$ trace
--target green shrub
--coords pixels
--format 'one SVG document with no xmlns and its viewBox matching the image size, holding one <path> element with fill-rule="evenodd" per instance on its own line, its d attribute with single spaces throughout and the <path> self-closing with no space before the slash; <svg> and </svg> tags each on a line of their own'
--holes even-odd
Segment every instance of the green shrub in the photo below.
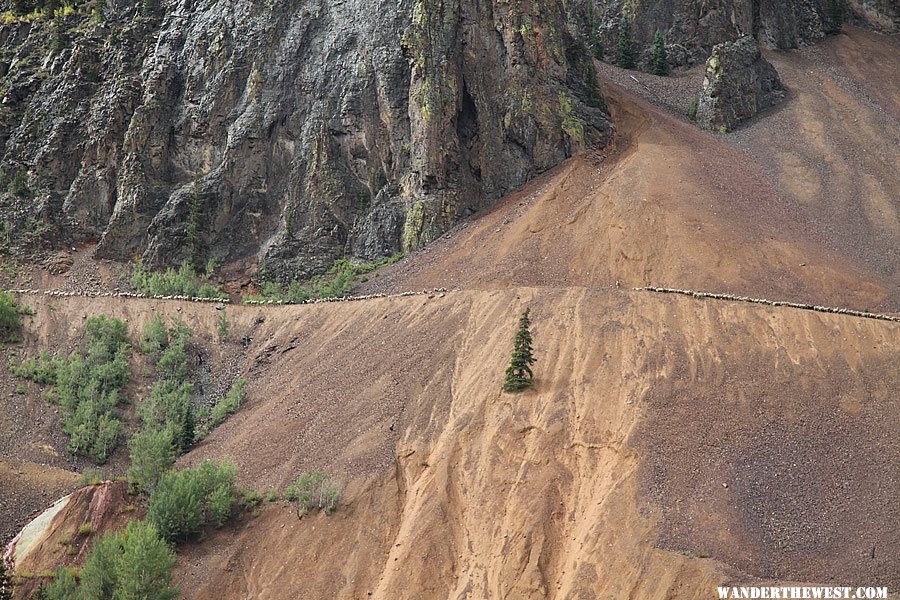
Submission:
<svg viewBox="0 0 900 600">
<path fill-rule="evenodd" d="M 141 521 L 131 521 L 124 532 L 106 533 L 94 543 L 93 550 L 82 568 L 79 593 L 66 597 L 67 599 L 82 598 L 100 598 L 162 600 L 169 600 L 178 596 L 178 590 L 171 587 L 171 572 L 176 562 L 175 553 L 168 547 L 153 524 Z"/>
<path fill-rule="evenodd" d="M 510 392 L 516 392 L 533 387 L 533 372 L 531 367 L 536 360 L 533 355 L 532 338 L 530 330 L 530 310 L 526 309 L 520 316 L 519 325 L 514 341 L 514 348 L 510 363 L 505 372 L 505 378 L 502 390 Z"/>
<path fill-rule="evenodd" d="M 116 586 L 116 563 L 122 551 L 122 534 L 116 533 L 106 533 L 94 541 L 91 552 L 82 568 L 80 582 L 80 592 L 84 598 L 111 598 Z"/>
<path fill-rule="evenodd" d="M 652 47 L 653 57 L 653 73 L 656 75 L 663 76 L 668 75 L 668 64 L 665 40 L 661 31 L 657 29 Z"/>
<path fill-rule="evenodd" d="M 171 426 L 160 429 L 146 428 L 132 436 L 129 446 L 131 465 L 127 473 L 128 481 L 133 487 L 150 493 L 154 490 L 163 474 L 171 468 L 175 461 L 176 456 L 175 451 L 174 434 Z"/>
<path fill-rule="evenodd" d="M 42 600 L 74 600 L 79 598 L 78 588 L 78 584 L 71 569 L 63 567 L 59 567 L 56 572 L 53 582 L 42 590 Z"/>
<path fill-rule="evenodd" d="M 163 538 L 170 542 L 184 540 L 201 529 L 206 523 L 222 524 L 227 520 L 237 499 L 237 493 L 234 484 L 238 468 L 228 460 L 219 464 L 212 461 L 206 461 L 198 467 L 181 471 L 171 471 L 163 475 L 150 497 L 147 519 L 156 526 Z"/>
<path fill-rule="evenodd" d="M 286 287 L 280 284 L 272 282 L 263 283 L 261 295 L 248 295 L 244 299 L 250 301 L 271 301 L 291 303 L 301 303 L 314 298 L 340 298 L 348 296 L 363 276 L 385 266 L 395 263 L 404 258 L 405 254 L 399 253 L 393 256 L 374 263 L 355 264 L 345 259 L 337 260 L 325 275 L 314 277 L 304 282 L 295 281 Z"/>
<path fill-rule="evenodd" d="M 207 261 L 204 274 L 207 279 L 212 277 L 219 268 L 219 262 L 214 258 L 209 258 Z"/>
<path fill-rule="evenodd" d="M 225 299 L 229 297 L 217 287 L 207 282 L 202 283 L 193 266 L 186 262 L 177 270 L 170 268 L 161 273 L 148 271 L 141 263 L 136 263 L 132 275 L 131 284 L 141 294 L 156 296 L 167 296 L 180 295 L 192 297 L 217 298 Z"/>
<path fill-rule="evenodd" d="M 116 563 L 116 583 L 113 598 L 140 598 L 150 600 L 167 600 L 178 596 L 179 590 L 170 587 L 172 570 L 176 563 L 175 553 L 168 547 L 153 525 L 132 520 L 125 532 L 122 552 Z"/>
<path fill-rule="evenodd" d="M 620 20 L 619 29 L 619 36 L 617 48 L 617 63 L 620 68 L 627 69 L 633 69 L 635 66 L 635 59 L 631 36 L 631 23 L 629 19 L 623 15 Z"/>
<path fill-rule="evenodd" d="M 207 515 L 208 521 L 213 523 L 217 527 L 221 527 L 230 518 L 233 507 L 236 501 L 235 490 L 224 487 L 215 488 L 209 495 L 207 501 Z"/>
<path fill-rule="evenodd" d="M 90 456 L 102 464 L 114 449 L 123 430 L 121 422 L 114 418 L 113 413 L 118 403 L 118 393 L 127 383 L 130 372 L 128 357 L 130 352 L 127 324 L 117 319 L 109 319 L 102 315 L 86 320 L 87 341 L 84 355 L 74 354 L 67 359 L 59 359 L 53 363 L 57 393 L 62 414 L 63 429 L 70 437 L 69 450 L 74 453 Z"/>
<path fill-rule="evenodd" d="M 0 290 L 0 341 L 8 342 L 17 340 L 20 326 L 19 316 L 23 310 L 17 304 L 12 296 L 4 291 Z"/>
<path fill-rule="evenodd" d="M 159 378 L 152 387 L 149 397 L 142 401 L 138 407 L 138 412 L 143 422 L 143 430 L 131 453 L 133 462 L 141 463 L 140 468 L 129 476 L 133 486 L 146 488 L 154 485 L 164 470 L 174 462 L 174 454 L 170 459 L 168 450 L 186 452 L 195 442 L 194 413 L 190 398 L 194 387 L 187 380 L 189 374 L 187 349 L 192 337 L 192 330 L 178 320 L 168 329 L 160 316 L 156 314 L 148 323 L 142 335 L 142 348 L 154 361 Z M 163 441 L 166 436 L 171 436 L 167 444 Z M 149 455 L 143 456 L 146 451 Z"/>
<path fill-rule="evenodd" d="M 220 424 L 229 416 L 237 411 L 246 398 L 246 393 L 245 388 L 247 380 L 243 378 L 236 380 L 226 395 L 216 403 L 211 414 L 211 426 L 214 427 Z"/>
<path fill-rule="evenodd" d="M 241 502 L 245 508 L 252 508 L 262 503 L 263 499 L 263 494 L 256 490 L 252 489 L 243 490 L 242 495 Z"/>
<path fill-rule="evenodd" d="M 140 346 L 141 352 L 157 362 L 161 354 L 169 345 L 169 335 L 168 330 L 162 317 L 157 312 L 147 323 L 142 332 L 140 340 Z"/>
<path fill-rule="evenodd" d="M 331 514 L 335 509 L 340 497 L 340 487 L 331 476 L 318 471 L 310 473 L 302 473 L 294 483 L 285 489 L 285 498 L 290 501 L 296 501 L 298 505 L 298 511 L 301 517 L 315 509 L 324 510 L 326 514 Z"/>
<path fill-rule="evenodd" d="M 294 281 L 287 288 L 275 282 L 267 282 L 263 284 L 261 294 L 257 295 L 248 295 L 243 298 L 249 301 L 273 301 L 300 304 L 314 297 L 311 291 L 306 289 L 303 283 Z"/>
<path fill-rule="evenodd" d="M 79 483 L 81 487 L 85 487 L 95 485 L 102 483 L 105 479 L 102 473 L 98 470 L 88 468 L 83 471 Z"/>
<path fill-rule="evenodd" d="M 129 345 L 128 326 L 124 321 L 114 318 L 108 318 L 103 314 L 87 319 L 85 327 L 88 339 L 88 354 L 97 356 L 104 361 L 109 361 L 119 350 L 124 345 Z"/>
<path fill-rule="evenodd" d="M 173 436 L 173 442 L 176 448 L 185 449 L 193 445 L 193 424 L 186 422 L 192 420 L 189 416 L 191 411 L 190 396 L 193 390 L 193 385 L 187 382 L 182 383 L 169 379 L 156 380 L 151 390 L 150 396 L 139 404 L 138 411 L 145 428 L 156 429 L 168 428 L 172 430 Z"/>
<path fill-rule="evenodd" d="M 162 379 L 182 380 L 188 376 L 188 361 L 187 350 L 193 335 L 192 330 L 180 321 L 175 319 L 171 327 L 167 328 L 163 319 L 159 314 L 155 314 L 147 324 L 142 332 L 140 345 L 142 353 L 148 356 L 156 367 Z"/>
<path fill-rule="evenodd" d="M 71 414 L 63 415 L 63 429 L 70 437 L 68 448 L 71 453 L 93 457 L 99 464 L 104 462 L 115 448 L 123 431 L 123 426 L 119 420 L 111 416 L 111 412 L 116 403 L 114 399 L 118 396 L 114 393 L 99 401 L 88 399 L 80 400 Z"/>
<path fill-rule="evenodd" d="M 692 121 L 696 121 L 698 111 L 699 107 L 699 98 L 695 96 L 692 100 L 688 112 L 688 118 Z"/>
<path fill-rule="evenodd" d="M 44 385 L 54 385 L 56 382 L 56 374 L 59 362 L 46 351 L 41 351 L 38 356 L 24 359 L 18 366 L 10 364 L 10 370 L 14 375 Z"/>
<path fill-rule="evenodd" d="M 222 342 L 226 341 L 228 334 L 230 326 L 227 313 L 224 309 L 219 312 L 217 319 L 217 328 L 219 336 L 220 341 Z"/>
<path fill-rule="evenodd" d="M 187 378 L 189 371 L 188 367 L 187 346 L 185 341 L 182 340 L 174 341 L 163 351 L 157 364 L 158 373 L 161 378 L 176 381 L 180 381 Z"/>
<path fill-rule="evenodd" d="M 83 523 L 79 528 L 79 534 L 85 536 L 91 534 L 93 530 L 92 525 L 91 523 Z"/>
<path fill-rule="evenodd" d="M 228 295 L 217 286 L 207 282 L 200 285 L 195 296 L 200 298 L 227 299 Z"/>
</svg>

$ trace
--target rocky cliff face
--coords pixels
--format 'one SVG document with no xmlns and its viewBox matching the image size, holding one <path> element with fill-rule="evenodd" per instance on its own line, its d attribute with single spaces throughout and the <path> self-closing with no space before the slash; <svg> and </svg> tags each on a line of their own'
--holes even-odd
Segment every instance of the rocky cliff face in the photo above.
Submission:
<svg viewBox="0 0 900 600">
<path fill-rule="evenodd" d="M 705 128 L 723 133 L 727 132 L 783 99 L 784 88 L 774 67 L 763 58 L 756 42 L 748 35 L 735 42 L 726 42 L 715 46 L 706 65 L 706 73 L 698 102 L 696 121 Z"/>
<path fill-rule="evenodd" d="M 484 207 L 580 149 L 603 144 L 611 129 L 585 46 L 570 33 L 562 2 L 521 3 L 413 0 L 377 2 L 178 0 L 144 16 L 118 0 L 107 5 L 105 22 L 80 14 L 8 24 L 0 28 L 3 166 L 7 187 L 2 212 L 13 225 L 13 238 L 50 231 L 74 241 L 99 239 L 98 255 L 118 259 L 141 257 L 154 266 L 190 260 L 260 258 L 266 276 L 284 281 L 322 271 L 341 255 L 371 259 L 428 243 L 464 215 Z"/>
<path fill-rule="evenodd" d="M 5 15 L 0 26 L 0 190 L 0 246 L 34 238 L 65 242 L 99 241 L 98 256 L 123 260 L 141 257 L 153 266 L 205 260 L 261 262 L 264 277 L 285 281 L 323 271 L 339 256 L 373 259 L 428 243 L 465 215 L 482 208 L 583 148 L 604 144 L 611 128 L 585 46 L 596 43 L 612 58 L 622 13 L 633 22 L 634 44 L 644 55 L 657 28 L 665 32 L 673 66 L 705 61 L 714 45 L 752 33 L 761 43 L 782 49 L 813 42 L 834 26 L 830 0 L 675 0 L 583 0 L 534 3 L 415 0 L 329 3 L 322 0 L 169 0 L 165 1 L 85 0 L 74 13 L 50 18 L 15 19 Z M 888 29 L 897 26 L 897 8 L 892 0 L 849 0 L 854 17 Z M 87 14 L 104 6 L 105 19 Z"/>
<path fill-rule="evenodd" d="M 702 2 L 695 0 L 598 0 L 591 11 L 596 42 L 601 46 L 604 55 L 614 60 L 622 14 L 632 22 L 632 37 L 639 54 L 639 65 L 647 71 L 651 60 L 649 49 L 657 29 L 664 33 L 668 44 L 668 56 L 673 67 L 703 63 L 709 56 L 714 45 L 728 41 L 734 41 L 746 35 L 754 36 L 761 45 L 769 48 L 790 49 L 814 43 L 838 27 L 838 21 L 842 19 L 891 32 L 900 29 L 899 10 L 895 0 L 710 0 Z"/>
</svg>

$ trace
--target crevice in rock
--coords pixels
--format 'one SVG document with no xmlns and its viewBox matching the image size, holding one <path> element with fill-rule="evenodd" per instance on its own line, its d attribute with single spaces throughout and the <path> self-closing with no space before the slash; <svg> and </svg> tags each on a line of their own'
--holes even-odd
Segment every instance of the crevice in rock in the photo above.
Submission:
<svg viewBox="0 0 900 600">
<path fill-rule="evenodd" d="M 479 130 L 478 109 L 465 83 L 462 90 L 462 98 L 456 124 L 457 133 L 461 148 L 468 161 L 473 175 L 476 180 L 481 181 L 480 153 L 478 147 Z"/>
</svg>

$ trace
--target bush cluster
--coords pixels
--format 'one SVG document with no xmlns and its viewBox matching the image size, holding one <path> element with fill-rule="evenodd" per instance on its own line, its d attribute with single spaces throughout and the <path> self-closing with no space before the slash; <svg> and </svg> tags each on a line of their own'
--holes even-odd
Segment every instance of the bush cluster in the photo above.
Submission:
<svg viewBox="0 0 900 600">
<path fill-rule="evenodd" d="M 19 377 L 30 380 L 43 385 L 56 385 L 56 373 L 63 360 L 52 356 L 48 351 L 41 351 L 37 357 L 24 358 L 18 366 L 11 362 L 9 368 L 12 373 Z"/>
<path fill-rule="evenodd" d="M 178 596 L 179 590 L 171 587 L 172 570 L 176 562 L 175 554 L 168 546 L 152 523 L 140 521 L 131 521 L 123 532 L 109 532 L 96 540 L 77 581 L 70 569 L 62 568 L 58 570 L 54 582 L 43 591 L 43 597 L 47 600 L 71 600 L 83 598 L 138 598 L 157 600 L 168 600 Z"/>
<path fill-rule="evenodd" d="M 15 375 L 43 384 L 54 385 L 62 415 L 63 429 L 70 438 L 69 449 L 72 453 L 93 457 L 99 463 L 104 462 L 115 448 L 123 429 L 122 423 L 114 416 L 120 393 L 126 385 L 130 374 L 129 360 L 130 348 L 127 323 L 100 315 L 86 320 L 86 346 L 82 353 L 74 353 L 68 357 L 52 357 L 48 352 L 41 352 L 38 357 L 25 359 L 18 365 L 9 365 Z"/>
<path fill-rule="evenodd" d="M 17 341 L 20 327 L 20 315 L 27 314 L 33 314 L 30 308 L 19 306 L 11 295 L 4 291 L 0 290 L 0 341 L 7 342 Z"/>
<path fill-rule="evenodd" d="M 342 298 L 350 295 L 359 281 L 364 280 L 366 275 L 384 266 L 395 263 L 404 258 L 404 254 L 400 253 L 393 256 L 374 263 L 357 264 L 345 259 L 337 260 L 329 271 L 323 275 L 312 278 L 304 282 L 295 281 L 286 286 L 278 283 L 269 282 L 263 283 L 261 295 L 247 295 L 244 300 L 261 301 L 279 301 L 291 303 L 299 303 L 318 298 Z"/>
<path fill-rule="evenodd" d="M 139 346 L 142 353 L 155 361 L 158 361 L 162 353 L 169 345 L 169 335 L 168 328 L 160 314 L 155 313 L 147 323 L 141 333 Z"/>
<path fill-rule="evenodd" d="M 19 21 L 31 22 L 76 14 L 92 14 L 97 12 L 98 2 L 94 0 L 83 1 L 79 0 L 12 0 L 7 4 L 8 10 L 0 15 L 0 23 L 7 24 Z"/>
<path fill-rule="evenodd" d="M 183 541 L 209 523 L 219 527 L 227 521 L 238 498 L 235 482 L 237 471 L 236 464 L 226 460 L 221 463 L 206 461 L 196 468 L 179 471 L 169 471 L 164 474 L 150 497 L 147 518 L 150 523 L 154 524 L 164 539 L 170 542 Z"/>
<path fill-rule="evenodd" d="M 340 497 L 340 487 L 331 476 L 319 471 L 308 473 L 302 473 L 293 484 L 285 488 L 285 498 L 290 501 L 296 501 L 298 505 L 298 510 L 301 517 L 314 510 L 322 510 L 327 514 L 331 514 L 335 509 Z"/>
<path fill-rule="evenodd" d="M 102 463 L 116 447 L 123 428 L 121 422 L 113 416 L 119 399 L 119 393 L 126 386 L 130 373 L 129 361 L 130 347 L 127 324 L 120 320 L 102 315 L 86 320 L 87 343 L 84 355 L 75 355 L 60 361 L 56 373 L 56 391 L 63 416 L 63 429 L 70 437 L 69 449 L 72 453 L 87 455 Z"/>
<path fill-rule="evenodd" d="M 128 443 L 131 465 L 128 470 L 127 475 L 130 484 L 135 488 L 150 492 L 154 490 L 160 478 L 174 463 L 176 459 L 174 433 L 171 427 L 163 428 L 145 428 L 133 435 Z"/>
<path fill-rule="evenodd" d="M 169 328 L 157 313 L 148 322 L 140 335 L 140 349 L 155 365 L 158 378 L 153 384 L 149 396 L 138 405 L 138 413 L 142 421 L 142 429 L 132 437 L 129 443 L 131 466 L 128 472 L 129 481 L 133 487 L 150 491 L 155 487 L 162 474 L 172 466 L 178 453 L 188 451 L 195 441 L 194 411 L 190 399 L 194 387 L 187 381 L 189 372 L 187 351 L 193 333 L 184 323 L 176 322 Z"/>
<path fill-rule="evenodd" d="M 228 334 L 230 328 L 230 324 L 228 318 L 227 312 L 223 309 L 219 313 L 216 320 L 218 333 L 220 342 L 224 342 L 227 340 Z"/>
<path fill-rule="evenodd" d="M 203 282 L 192 265 L 185 263 L 177 270 L 170 268 L 163 272 L 154 272 L 146 270 L 142 263 L 137 263 L 134 268 L 131 279 L 132 286 L 141 294 L 153 296 L 168 296 L 181 295 L 190 297 L 227 299 L 228 297 L 221 289 L 208 282 Z"/>
</svg>

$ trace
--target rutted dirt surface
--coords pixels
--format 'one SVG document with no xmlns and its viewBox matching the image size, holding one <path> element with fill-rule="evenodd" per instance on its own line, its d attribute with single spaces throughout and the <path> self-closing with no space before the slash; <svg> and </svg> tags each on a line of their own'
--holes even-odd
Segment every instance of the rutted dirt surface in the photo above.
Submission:
<svg viewBox="0 0 900 600">
<path fill-rule="evenodd" d="M 895 585 L 899 557 L 886 549 L 897 543 L 897 448 L 889 426 L 899 417 L 897 360 L 900 356 L 897 324 L 793 310 L 613 291 L 515 289 L 451 293 L 446 296 L 272 309 L 256 334 L 275 351 L 252 385 L 250 404 L 210 436 L 185 462 L 231 454 L 242 463 L 243 483 L 259 489 L 286 484 L 299 472 L 322 467 L 350 483 L 343 508 L 332 518 L 297 519 L 287 507 L 271 508 L 244 529 L 225 531 L 185 551 L 179 578 L 202 598 L 214 598 L 223 587 L 238 597 L 425 597 L 707 597 L 713 583 L 761 578 Z M 517 396 L 498 391 L 517 312 L 525 303 L 532 307 L 538 363 L 538 390 Z M 860 553 L 873 545 L 886 550 L 864 561 Z M 299 340 L 290 359 L 279 352 Z M 247 359 L 256 362 L 262 348 L 254 347 Z"/>
<path fill-rule="evenodd" d="M 667 378 L 658 378 L 647 396 L 648 416 L 634 434 L 637 449 L 644 457 L 641 481 L 654 503 L 664 506 L 659 540 L 662 547 L 707 553 L 756 576 L 786 580 L 804 580 L 862 585 L 873 580 L 896 586 L 900 507 L 886 498 L 900 493 L 900 448 L 892 415 L 900 412 L 898 324 L 882 327 L 836 320 L 805 320 L 801 328 L 785 327 L 779 313 L 734 317 L 705 315 L 710 344 L 687 343 L 685 332 L 667 331 L 657 342 L 666 348 L 673 366 Z M 732 339 L 730 346 L 720 347 L 714 340 Z"/>
<path fill-rule="evenodd" d="M 335 474 L 347 487 L 338 513 L 298 520 L 293 509 L 280 503 L 182 549 L 177 579 L 187 597 L 313 597 L 358 598 L 533 597 L 705 598 L 716 583 L 757 578 L 897 584 L 897 512 L 896 444 L 888 429 L 898 416 L 900 338 L 896 324 L 807 311 L 617 290 L 514 288 L 305 306 L 229 308 L 234 335 L 251 338 L 240 359 L 251 378 L 248 403 L 183 460 L 183 465 L 229 454 L 241 464 L 241 484 L 261 490 L 287 484 L 300 472 L 318 468 Z M 525 305 L 532 306 L 537 355 L 537 390 L 515 396 L 498 392 L 517 313 Z M 65 305 L 74 315 L 91 307 L 136 323 L 154 310 L 179 316 L 196 328 L 215 327 L 211 305 L 137 300 L 69 298 Z M 34 303 L 39 315 L 46 309 L 39 296 Z M 875 546 L 875 559 L 858 558 Z"/>
</svg>

